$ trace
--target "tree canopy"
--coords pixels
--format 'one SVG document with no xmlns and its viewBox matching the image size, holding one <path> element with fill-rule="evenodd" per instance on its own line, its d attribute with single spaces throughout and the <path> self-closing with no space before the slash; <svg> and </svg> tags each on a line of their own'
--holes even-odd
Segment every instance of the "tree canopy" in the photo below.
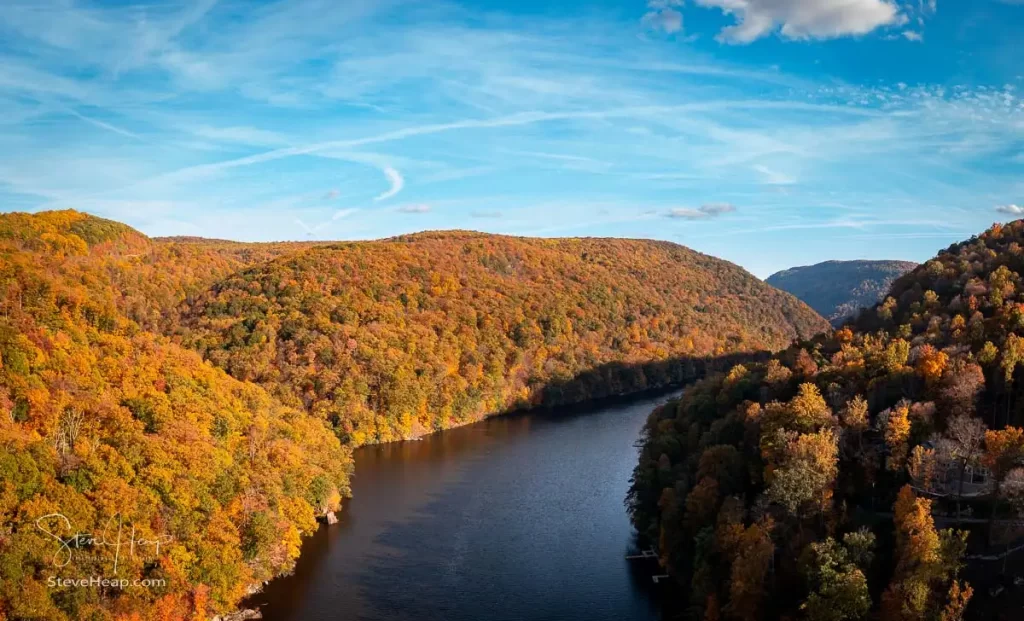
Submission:
<svg viewBox="0 0 1024 621">
<path fill-rule="evenodd" d="M 167 252 L 126 226 L 72 212 L 0 215 L 0 523 L 0 619 L 204 619 L 232 608 L 250 587 L 291 568 L 298 554 L 300 537 L 316 528 L 315 516 L 337 508 L 348 487 L 351 454 L 326 424 L 280 403 L 259 386 L 236 380 L 163 335 L 143 329 L 145 316 L 131 317 L 144 297 L 121 281 L 145 255 Z M 159 581 L 156 588 L 48 588 L 48 579 L 92 576 Z M 161 542 L 121 548 L 116 573 L 112 565 L 118 532 L 135 542 Z M 65 557 L 57 537 L 70 542 Z"/>
<path fill-rule="evenodd" d="M 457 232 L 421 234 L 377 242 L 249 244 L 191 238 L 150 239 L 125 225 L 72 211 L 0 214 L 0 619 L 93 620 L 204 619 L 232 609 L 250 589 L 293 567 L 302 537 L 348 493 L 352 446 L 417 436 L 515 408 L 561 403 L 659 386 L 696 376 L 712 358 L 776 348 L 825 326 L 824 322 L 795 298 L 772 289 L 737 267 L 672 244 L 618 240 L 533 240 Z M 51 588 L 50 578 L 87 576 L 159 581 L 153 588 Z M 116 523 L 149 545 L 134 554 L 122 554 L 115 572 L 106 539 Z M 740 478 L 736 458 L 726 452 L 707 463 L 708 472 Z M 65 541 L 72 554 L 68 565 L 53 564 Z"/>
<path fill-rule="evenodd" d="M 975 591 L 958 576 L 968 541 L 983 549 L 994 543 L 999 518 L 1018 523 L 1024 474 L 1024 401 L 1020 400 L 1024 318 L 1021 276 L 1024 271 L 1024 221 L 1015 221 L 953 246 L 895 281 L 887 297 L 840 328 L 794 344 L 765 362 L 749 363 L 695 384 L 680 398 L 653 411 L 643 432 L 641 454 L 626 503 L 641 535 L 659 544 L 660 559 L 685 588 L 696 614 L 720 614 L 744 619 L 802 615 L 824 619 L 861 619 L 874 610 L 884 619 L 961 619 Z M 735 533 L 770 522 L 770 580 L 758 577 L 757 602 L 752 606 L 746 577 L 737 601 L 736 564 L 748 562 L 735 546 L 722 545 L 717 534 L 726 522 Z M 863 537 L 896 542 L 893 549 L 873 552 L 874 562 L 858 564 L 848 543 Z M 726 472 L 703 468 L 704 455 L 723 455 L 727 447 L 741 465 Z M 935 528 L 933 513 L 945 514 L 954 526 L 966 510 L 991 518 L 962 523 L 963 530 Z M 797 559 L 816 559 L 801 570 Z"/>
<path fill-rule="evenodd" d="M 284 402 L 333 423 L 355 445 L 410 438 L 510 410 L 562 404 L 671 384 L 696 375 L 705 360 L 728 354 L 776 349 L 828 326 L 796 298 L 767 286 L 735 265 L 666 242 L 614 239 L 531 239 L 455 231 L 423 233 L 379 241 L 319 246 L 246 268 L 220 280 L 192 301 L 182 319 L 183 341 L 237 378 L 260 383 Z"/>
</svg>

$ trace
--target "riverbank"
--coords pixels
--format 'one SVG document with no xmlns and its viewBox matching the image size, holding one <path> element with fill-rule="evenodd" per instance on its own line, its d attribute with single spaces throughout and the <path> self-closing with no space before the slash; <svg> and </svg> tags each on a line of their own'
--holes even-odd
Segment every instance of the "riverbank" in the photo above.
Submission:
<svg viewBox="0 0 1024 621">
<path fill-rule="evenodd" d="M 484 424 L 496 418 L 514 419 L 524 417 L 551 417 L 564 418 L 589 414 L 598 409 L 629 405 L 656 399 L 676 393 L 696 379 L 689 378 L 681 382 L 653 386 L 634 392 L 595 397 L 587 401 L 561 405 L 542 405 L 532 408 L 526 408 L 493 415 L 477 421 L 472 421 L 461 426 L 437 431 L 420 437 L 397 441 L 364 445 L 356 450 L 372 447 L 377 447 L 424 441 L 437 435 L 476 425 Z M 338 512 L 327 515 L 317 516 L 318 530 L 303 539 L 296 568 L 292 573 L 278 576 L 268 583 L 254 586 L 252 594 L 244 600 L 237 610 L 215 618 L 211 621 L 232 621 L 262 617 L 245 616 L 255 612 L 251 602 L 266 590 L 267 585 L 295 575 L 305 559 L 315 552 L 323 542 L 322 534 L 331 526 L 345 519 L 351 498 L 344 498 Z M 737 356 L 729 356 L 728 360 L 716 359 L 714 363 L 700 365 L 701 374 L 723 370 L 742 360 L 752 358 L 763 354 L 744 354 Z"/>
<path fill-rule="evenodd" d="M 479 425 L 496 418 L 514 419 L 518 417 L 568 417 L 585 415 L 597 409 L 629 405 L 637 402 L 650 400 L 679 391 L 687 385 L 710 373 L 724 371 L 736 364 L 766 357 L 766 352 L 735 354 L 712 358 L 665 361 L 643 365 L 648 368 L 658 368 L 660 372 L 654 376 L 665 377 L 666 369 L 670 377 L 682 377 L 677 381 L 658 382 L 636 391 L 595 396 L 582 401 L 572 401 L 568 403 L 542 403 L 534 407 L 518 409 L 496 414 L 452 428 L 440 430 L 414 438 L 390 442 L 368 444 L 358 449 L 424 441 L 437 435 L 474 425 Z M 344 499 L 341 508 L 332 521 L 329 515 L 318 516 L 319 530 L 304 540 L 296 567 L 300 566 L 318 540 L 317 535 L 329 525 L 344 518 L 350 499 Z M 594 382 L 605 370 L 594 370 L 585 381 L 577 378 L 570 385 L 583 385 Z M 244 601 L 242 607 L 231 614 L 239 614 L 249 609 Z M 277 576 L 271 583 L 289 576 Z M 575 393 L 561 391 L 563 397 Z M 263 592 L 267 585 L 260 585 L 259 593 Z"/>
<path fill-rule="evenodd" d="M 600 404 L 515 413 L 427 436 L 423 440 L 362 447 L 355 452 L 356 471 L 352 499 L 347 499 L 336 526 L 322 527 L 305 541 L 293 575 L 271 581 L 262 592 L 246 600 L 242 606 L 260 610 L 268 621 L 332 619 L 475 621 L 479 619 L 631 619 L 654 621 L 659 617 L 655 588 L 644 568 L 632 567 L 624 558 L 631 548 L 633 533 L 621 504 L 636 455 L 634 445 L 646 416 L 673 388 L 652 395 L 611 397 Z"/>
<path fill-rule="evenodd" d="M 737 364 L 766 360 L 771 355 L 764 351 L 735 353 L 712 357 L 697 357 L 677 358 L 632 364 L 622 363 L 609 363 L 590 370 L 564 382 L 553 382 L 540 389 L 533 399 L 535 403 L 488 414 L 482 417 L 418 435 L 384 442 L 368 442 L 355 447 L 374 446 L 420 440 L 445 431 L 479 423 L 494 418 L 536 413 L 587 410 L 618 402 L 626 402 L 680 389 L 710 374 L 727 371 Z M 610 392 L 608 386 L 622 385 L 622 378 L 628 376 L 637 378 L 631 388 Z"/>
</svg>

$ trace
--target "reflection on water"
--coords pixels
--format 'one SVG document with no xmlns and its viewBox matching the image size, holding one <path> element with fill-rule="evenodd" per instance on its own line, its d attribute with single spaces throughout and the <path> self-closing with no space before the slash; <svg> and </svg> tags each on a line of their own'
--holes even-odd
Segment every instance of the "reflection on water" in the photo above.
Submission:
<svg viewBox="0 0 1024 621">
<path fill-rule="evenodd" d="M 293 576 L 274 581 L 245 605 L 259 607 L 268 621 L 336 619 L 453 621 L 588 620 L 656 620 L 660 615 L 651 593 L 650 568 L 624 560 L 633 540 L 623 501 L 637 453 L 633 445 L 645 418 L 659 398 L 608 405 L 587 412 L 578 410 L 494 418 L 475 425 L 436 434 L 421 441 L 362 448 L 356 452 L 352 500 L 346 504 L 338 525 L 323 528 L 307 541 Z"/>
</svg>

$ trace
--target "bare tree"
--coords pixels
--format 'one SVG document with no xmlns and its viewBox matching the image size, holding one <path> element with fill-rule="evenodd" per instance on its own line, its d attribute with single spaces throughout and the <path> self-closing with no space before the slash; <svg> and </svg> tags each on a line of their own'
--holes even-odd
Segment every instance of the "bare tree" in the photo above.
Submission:
<svg viewBox="0 0 1024 621">
<path fill-rule="evenodd" d="M 255 463 L 257 457 L 263 450 L 267 441 L 265 428 L 255 423 L 248 428 L 248 454 L 250 463 Z"/>
<path fill-rule="evenodd" d="M 82 427 L 84 420 L 84 415 L 80 410 L 73 408 L 67 408 L 59 421 L 52 440 L 55 449 L 62 460 L 66 461 L 69 455 L 73 453 L 77 441 L 81 433 Z"/>
<path fill-rule="evenodd" d="M 959 524 L 961 517 L 961 501 L 963 494 L 964 477 L 968 466 L 977 461 L 982 452 L 986 429 L 985 423 L 979 418 L 970 415 L 962 414 L 952 418 L 949 422 L 943 439 L 940 445 L 958 465 L 957 471 L 958 475 L 957 488 L 957 519 Z"/>
</svg>

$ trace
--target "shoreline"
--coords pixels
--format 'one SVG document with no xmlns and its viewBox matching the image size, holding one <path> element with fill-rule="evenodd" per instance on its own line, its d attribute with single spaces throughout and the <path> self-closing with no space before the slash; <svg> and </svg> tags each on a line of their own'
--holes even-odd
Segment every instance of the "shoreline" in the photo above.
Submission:
<svg viewBox="0 0 1024 621">
<path fill-rule="evenodd" d="M 402 440 L 361 445 L 352 450 L 367 449 L 400 444 L 404 442 L 418 442 L 442 433 L 488 422 L 497 418 L 518 418 L 526 416 L 536 416 L 558 418 L 573 416 L 587 416 L 591 411 L 614 405 L 625 405 L 671 394 L 684 388 L 697 380 L 688 380 L 684 382 L 650 387 L 636 392 L 608 395 L 573 404 L 541 406 L 530 409 L 522 409 L 491 415 L 480 420 L 436 431 L 416 439 Z M 308 557 L 309 550 L 301 550 L 291 571 L 277 575 L 251 592 L 239 602 L 239 607 L 231 612 L 214 618 L 210 621 L 239 621 L 262 618 L 261 606 L 252 599 L 262 593 L 265 587 L 279 580 L 291 577 L 302 560 Z M 335 524 L 328 522 L 325 516 L 317 516 L 317 528 L 309 534 L 303 537 L 302 547 L 312 544 L 319 537 L 323 537 Z M 343 498 L 338 510 L 336 521 L 344 521 L 346 507 L 353 497 Z M 255 613 L 260 616 L 232 616 Z"/>
</svg>

